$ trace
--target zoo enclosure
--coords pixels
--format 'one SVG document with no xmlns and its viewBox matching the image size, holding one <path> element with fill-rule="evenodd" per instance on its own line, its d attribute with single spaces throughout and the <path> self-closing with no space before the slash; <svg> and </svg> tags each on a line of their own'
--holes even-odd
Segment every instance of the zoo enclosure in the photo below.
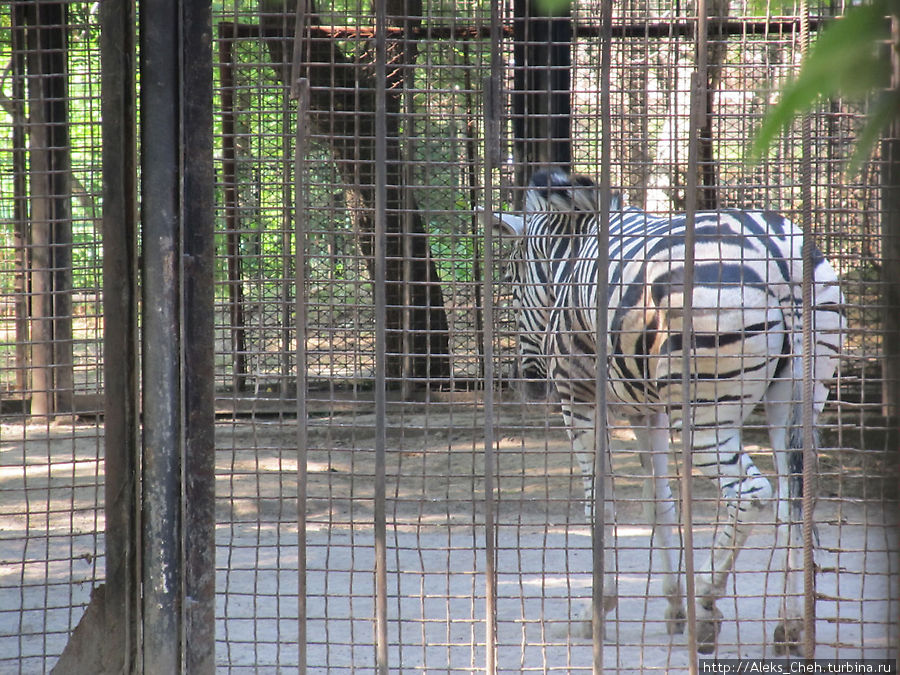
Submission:
<svg viewBox="0 0 900 675">
<path fill-rule="evenodd" d="M 301 662 L 296 650 L 295 445 L 305 440 L 311 472 L 306 505 L 309 666 L 336 666 L 349 646 L 348 670 L 369 663 L 374 651 L 367 625 L 376 618 L 371 529 L 392 527 L 390 601 L 398 606 L 380 643 L 393 663 L 477 669 L 494 647 L 501 667 L 589 668 L 590 649 L 557 637 L 532 617 L 532 607 L 562 622 L 571 616 L 559 598 L 531 596 L 526 589 L 566 584 L 565 597 L 581 592 L 590 567 L 570 455 L 546 406 L 520 406 L 504 393 L 516 378 L 514 332 L 503 286 L 492 282 L 506 249 L 483 251 L 481 225 L 472 212 L 492 186 L 492 202 L 517 205 L 528 168 L 545 161 L 595 175 L 601 165 L 600 7 L 580 2 L 569 17 L 524 16 L 534 9 L 520 2 L 513 7 L 440 4 L 384 16 L 383 91 L 378 92 L 374 15 L 355 8 L 321 7 L 306 19 L 310 125 L 302 176 L 306 239 L 301 248 L 307 300 L 297 312 L 294 188 L 296 106 L 287 95 L 295 8 L 223 6 L 216 16 L 217 287 L 216 300 L 218 664 L 228 670 Z M 5 82 L 21 87 L 5 99 L 31 110 L 28 128 L 20 111 L 4 118 L 13 138 L 2 196 L 8 233 L 3 281 L 10 283 L 4 396 L 4 462 L 10 472 L 8 516 L 23 524 L 10 538 L 17 560 L 2 610 L 13 670 L 48 669 L 80 614 L 90 585 L 103 578 L 102 456 L 99 272 L 97 103 L 97 18 L 84 3 L 68 3 L 59 15 L 30 19 L 67 38 L 68 51 L 26 45 L 19 22 L 5 30 L 17 68 Z M 883 352 L 878 334 L 883 163 L 877 159 L 852 183 L 844 178 L 840 161 L 862 111 L 835 100 L 810 120 L 811 175 L 802 181 L 799 127 L 789 134 L 767 162 L 748 171 L 742 152 L 769 100 L 765 84 L 796 68 L 800 19 L 733 2 L 710 19 L 708 127 L 701 140 L 698 206 L 771 207 L 801 220 L 804 207 L 812 213 L 816 240 L 840 272 L 852 324 L 825 428 L 826 521 L 837 537 L 834 579 L 867 558 L 881 560 L 896 548 L 880 513 L 896 496 L 881 479 L 892 461 L 887 421 L 880 417 Z M 611 181 L 631 202 L 661 214 L 685 209 L 688 148 L 689 74 L 694 68 L 694 12 L 634 5 L 612 19 L 611 96 Z M 896 622 L 896 608 L 877 609 L 870 588 L 894 584 L 890 566 L 872 562 L 858 597 L 834 600 L 834 630 L 819 648 L 836 652 Z M 374 230 L 377 170 L 386 171 L 381 207 L 387 229 L 382 338 L 377 339 Z M 41 123 L 22 87 L 26 81 L 47 87 L 46 99 L 69 101 L 70 111 L 48 110 L 65 124 Z M 390 438 L 384 516 L 373 515 L 375 457 Z M 495 481 L 496 550 L 489 555 L 480 534 L 492 509 L 471 495 L 484 493 L 486 475 Z M 623 667 L 660 637 L 615 647 L 609 668 Z M 541 540 L 544 559 L 564 561 L 569 580 L 550 573 L 524 552 Z M 384 160 L 377 160 L 375 103 L 386 105 Z M 65 496 L 69 512 L 87 515 L 59 526 L 51 500 Z M 41 131 L 69 129 L 70 140 L 56 139 L 41 159 Z M 43 49 L 68 63 L 24 65 L 24 58 Z M 738 633 L 727 638 L 737 651 L 767 643 Z M 496 557 L 499 587 L 485 588 L 487 560 Z M 666 660 L 647 669 L 685 665 L 666 642 Z M 861 653 L 883 654 L 883 638 L 867 638 Z M 296 426 L 298 380 L 304 408 L 310 424 Z M 861 543 L 839 535 L 856 525 L 868 531 Z M 484 619 L 496 621 L 494 646 L 484 638 Z M 296 344 L 297 321 L 305 312 L 306 341 Z M 837 8 L 813 9 L 812 28 Z M 54 223 L 47 245 L 36 223 Z M 41 160 L 72 167 L 42 171 Z M 57 95 L 67 68 L 69 94 Z M 483 320 L 486 305 L 493 304 L 494 322 Z M 524 641 L 533 647 L 508 661 Z M 412 621 L 399 618 L 412 602 Z M 80 416 L 59 423 L 72 408 Z"/>
</svg>

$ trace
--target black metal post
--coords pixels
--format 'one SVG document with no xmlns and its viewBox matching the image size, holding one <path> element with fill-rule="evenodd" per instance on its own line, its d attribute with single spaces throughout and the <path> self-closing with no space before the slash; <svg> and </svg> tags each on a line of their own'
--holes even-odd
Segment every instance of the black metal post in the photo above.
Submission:
<svg viewBox="0 0 900 675">
<path fill-rule="evenodd" d="M 211 10 L 210 0 L 149 0 L 141 4 L 140 26 L 141 48 L 143 311 L 143 587 L 143 671 L 150 673 L 214 673 L 214 520 L 212 262 L 213 253 Z"/>
<path fill-rule="evenodd" d="M 143 463 L 142 467 L 143 567 L 143 635 L 142 654 L 143 670 L 148 673 L 181 673 L 180 655 L 182 606 L 181 507 L 181 347 L 179 290 L 180 274 L 180 109 L 181 82 L 180 77 L 179 4 L 172 0 L 148 0 L 140 5 L 141 69 L 141 173 L 143 268 Z"/>
</svg>

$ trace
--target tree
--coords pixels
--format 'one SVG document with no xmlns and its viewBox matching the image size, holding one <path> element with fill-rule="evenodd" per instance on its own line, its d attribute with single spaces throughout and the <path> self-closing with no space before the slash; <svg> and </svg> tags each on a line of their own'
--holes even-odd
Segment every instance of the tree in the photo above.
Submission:
<svg viewBox="0 0 900 675">
<path fill-rule="evenodd" d="M 446 380 L 450 375 L 448 324 L 436 265 L 431 256 L 424 221 L 409 188 L 400 138 L 403 80 L 407 69 L 413 67 L 417 51 L 415 31 L 421 20 L 421 0 L 389 0 L 386 13 L 393 28 L 400 28 L 400 38 L 389 40 L 387 93 L 385 100 L 387 125 L 386 276 L 387 378 Z M 368 51 L 357 57 L 344 52 L 336 38 L 322 30 L 313 2 L 308 2 L 305 22 L 312 39 L 303 41 L 305 67 L 302 73 L 310 82 L 311 115 L 309 121 L 318 135 L 327 136 L 333 157 L 345 185 L 345 197 L 359 246 L 374 278 L 376 91 L 374 54 Z M 289 84 L 296 0 L 260 0 L 261 28 L 275 67 L 285 84 Z"/>
<path fill-rule="evenodd" d="M 836 20 L 821 32 L 804 59 L 799 73 L 782 88 L 779 100 L 766 116 L 754 140 L 750 154 L 752 160 L 760 160 L 778 136 L 797 116 L 810 110 L 821 100 L 836 98 L 861 101 L 874 97 L 868 111 L 867 121 L 856 140 L 855 147 L 847 167 L 848 173 L 855 173 L 871 153 L 879 138 L 900 113 L 900 88 L 892 84 L 892 64 L 886 48 L 890 44 L 896 56 L 897 45 L 888 16 L 900 19 L 900 0 L 875 0 L 867 4 L 851 7 L 842 18 Z"/>
</svg>

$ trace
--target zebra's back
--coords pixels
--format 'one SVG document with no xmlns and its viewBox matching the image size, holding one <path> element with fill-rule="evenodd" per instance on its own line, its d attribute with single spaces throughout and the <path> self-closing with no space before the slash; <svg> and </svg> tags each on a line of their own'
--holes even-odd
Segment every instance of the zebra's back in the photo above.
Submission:
<svg viewBox="0 0 900 675">
<path fill-rule="evenodd" d="M 802 232 L 785 218 L 769 211 L 727 211 L 696 214 L 695 233 L 690 386 L 696 425 L 738 426 L 762 397 L 773 378 L 801 374 L 802 332 Z M 664 408 L 677 413 L 682 401 L 685 217 L 659 218 L 631 208 L 610 215 L 608 322 L 606 333 L 609 367 L 608 385 L 611 402 L 624 409 L 624 414 L 645 414 L 649 408 Z M 554 377 L 588 381 L 595 365 L 593 353 L 597 337 L 596 293 L 600 259 L 596 231 L 584 233 L 577 260 L 570 265 L 571 275 L 560 287 L 547 334 L 549 355 L 557 355 Z M 826 393 L 824 382 L 833 374 L 844 322 L 836 274 L 818 250 L 813 252 L 812 305 L 817 408 L 822 406 Z"/>
</svg>

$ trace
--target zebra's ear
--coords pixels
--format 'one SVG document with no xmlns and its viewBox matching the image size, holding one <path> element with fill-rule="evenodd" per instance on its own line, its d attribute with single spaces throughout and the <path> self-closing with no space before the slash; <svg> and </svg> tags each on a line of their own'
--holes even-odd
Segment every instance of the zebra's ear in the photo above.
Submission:
<svg viewBox="0 0 900 675">
<path fill-rule="evenodd" d="M 502 212 L 494 212 L 491 214 L 487 214 L 487 218 L 494 230 L 508 236 L 521 237 L 525 231 L 525 220 L 520 216 Z M 484 212 L 483 208 L 479 206 L 475 209 L 480 212 Z"/>
<path fill-rule="evenodd" d="M 599 188 L 593 180 L 586 176 L 575 174 L 571 178 L 571 201 L 574 207 L 578 210 L 590 212 L 595 212 L 599 210 Z"/>
</svg>

